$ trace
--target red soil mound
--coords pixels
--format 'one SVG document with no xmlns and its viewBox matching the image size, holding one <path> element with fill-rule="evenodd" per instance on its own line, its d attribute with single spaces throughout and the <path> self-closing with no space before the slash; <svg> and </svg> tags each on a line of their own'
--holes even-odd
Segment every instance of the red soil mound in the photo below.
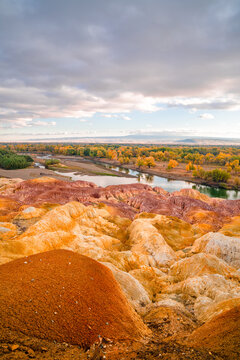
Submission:
<svg viewBox="0 0 240 360">
<path fill-rule="evenodd" d="M 208 349 L 212 351 L 218 351 L 223 355 L 232 360 L 240 358 L 240 305 L 233 308 L 220 314 L 209 321 L 197 329 L 189 336 L 187 344 L 198 348 L 204 348 Z"/>
<path fill-rule="evenodd" d="M 150 332 L 135 312 L 131 308 L 109 269 L 96 261 L 84 256 L 65 250 L 55 250 L 16 260 L 0 266 L 0 327 L 18 331 L 28 335 L 60 342 L 67 342 L 84 346 L 88 346 L 95 342 L 99 336 L 113 340 L 138 339 Z"/>
</svg>

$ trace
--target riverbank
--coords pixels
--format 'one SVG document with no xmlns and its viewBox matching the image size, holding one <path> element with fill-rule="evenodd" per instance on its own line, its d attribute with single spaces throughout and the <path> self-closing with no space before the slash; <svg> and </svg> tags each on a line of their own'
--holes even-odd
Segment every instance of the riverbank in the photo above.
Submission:
<svg viewBox="0 0 240 360">
<path fill-rule="evenodd" d="M 104 165 L 98 164 L 96 162 L 86 159 L 79 157 L 69 157 L 61 155 L 57 155 L 53 158 L 60 160 L 60 164 L 56 164 L 48 168 L 56 171 L 64 173 L 73 172 L 80 175 L 97 176 L 106 176 L 127 177 L 134 178 L 134 176 L 126 174 L 122 174 L 121 172 L 111 169 L 107 169 Z M 34 161 L 42 164 L 46 161 L 37 156 L 33 156 Z"/>
<path fill-rule="evenodd" d="M 191 172 L 185 170 L 186 164 L 179 164 L 177 168 L 171 169 L 167 169 L 167 162 L 161 162 L 157 163 L 156 167 L 152 168 L 142 168 L 144 167 L 139 168 L 133 164 L 129 165 L 125 164 L 126 165 L 120 165 L 117 161 L 106 159 L 92 159 L 93 162 L 97 163 L 101 163 L 112 166 L 120 167 L 125 169 L 137 171 L 145 174 L 154 175 L 165 178 L 171 180 L 176 180 L 189 182 L 201 185 L 209 186 L 215 188 L 220 188 L 230 190 L 235 190 L 240 191 L 240 185 L 237 189 L 231 178 L 228 183 L 218 183 L 211 181 L 199 178 L 194 177 Z M 216 168 L 215 166 L 203 166 L 204 170 L 208 171 L 212 170 Z"/>
<path fill-rule="evenodd" d="M 53 170 L 39 168 L 29 167 L 29 168 L 10 170 L 8 170 L 0 169 L 0 177 L 9 178 L 19 178 L 25 180 L 27 180 L 42 177 L 51 177 L 60 180 L 72 180 L 68 177 L 63 175 L 56 174 Z"/>
</svg>

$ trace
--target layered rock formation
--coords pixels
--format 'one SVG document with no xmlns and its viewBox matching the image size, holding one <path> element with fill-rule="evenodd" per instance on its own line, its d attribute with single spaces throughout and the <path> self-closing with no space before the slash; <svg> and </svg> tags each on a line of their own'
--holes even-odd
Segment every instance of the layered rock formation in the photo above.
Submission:
<svg viewBox="0 0 240 360">
<path fill-rule="evenodd" d="M 57 271 L 57 262 L 71 250 L 71 256 L 82 259 L 82 254 L 99 262 L 93 262 L 95 268 L 104 269 L 101 280 L 97 285 L 105 286 L 102 281 L 113 283 L 113 276 L 120 287 L 115 286 L 114 290 L 121 301 L 120 310 L 124 306 L 130 309 L 130 305 L 140 314 L 158 339 L 171 338 L 188 347 L 197 348 L 199 335 L 199 348 L 206 346 L 207 353 L 212 349 L 220 354 L 221 347 L 228 347 L 236 355 L 240 348 L 235 327 L 230 325 L 226 329 L 229 335 L 226 339 L 226 344 L 220 341 L 222 333 L 215 330 L 229 315 L 232 319 L 239 314 L 240 282 L 240 200 L 231 201 L 210 198 L 193 190 L 184 190 L 170 194 L 161 189 L 139 184 L 115 186 L 101 188 L 92 183 L 82 182 L 65 182 L 47 178 L 26 181 L 4 182 L 0 190 L 0 264 L 0 269 L 5 275 L 13 271 L 12 267 L 28 265 L 28 259 L 38 259 L 41 252 L 41 258 L 56 254 L 56 268 L 50 260 L 52 270 Z M 116 319 L 116 334 L 126 334 L 112 339 L 119 339 L 132 332 L 134 338 L 141 338 L 148 331 L 136 316 L 136 334 L 131 327 L 134 312 L 124 310 L 129 318 L 129 329 L 119 330 L 121 325 Z M 13 307 L 13 284 L 8 286 L 3 280 L 5 292 L 9 294 L 8 298 L 3 298 L 3 303 Z M 75 327 L 67 339 L 65 333 L 56 337 L 50 334 L 48 338 L 71 342 L 75 339 Z M 34 260 L 29 267 L 36 272 L 32 278 L 36 279 L 42 268 L 39 263 Z M 10 312 L 11 319 L 9 323 L 14 324 L 14 318 L 25 303 L 21 302 L 16 312 Z M 81 343 L 89 344 L 96 340 L 97 327 L 93 335 L 88 335 L 90 340 Z M 70 283 L 74 278 L 75 271 L 69 279 L 62 277 L 65 283 Z M 47 312 L 43 327 L 52 319 Z M 205 343 L 205 331 L 213 333 Z M 55 272 L 51 279 L 51 286 L 55 287 Z M 29 289 L 37 291 L 35 280 Z M 15 281 L 21 283 L 21 275 L 16 275 Z M 75 316 L 78 310 L 74 307 L 70 316 Z M 32 333 L 39 338 L 41 330 Z M 231 354 L 226 350 L 223 355 L 227 358 Z M 80 292 L 81 280 L 75 290 Z M 33 298 L 37 295 L 33 293 L 27 297 Z M 58 254 L 55 249 L 65 250 Z M 106 337 L 111 338 L 109 333 L 104 333 Z M 82 271 L 79 264 L 78 275 Z M 217 346 L 213 346 L 215 336 Z M 199 359 L 194 349 L 194 357 Z M 205 359 L 202 352 L 200 358 Z M 109 302 L 114 300 L 109 296 Z M 69 287 L 69 294 L 73 294 Z"/>
</svg>

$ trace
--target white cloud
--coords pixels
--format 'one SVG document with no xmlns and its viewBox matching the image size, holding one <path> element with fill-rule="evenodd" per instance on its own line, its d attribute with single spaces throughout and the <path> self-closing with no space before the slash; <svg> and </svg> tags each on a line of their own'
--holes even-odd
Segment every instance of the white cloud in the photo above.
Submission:
<svg viewBox="0 0 240 360">
<path fill-rule="evenodd" d="M 38 120 L 40 121 L 36 121 L 32 122 L 31 126 L 54 126 L 56 125 L 56 121 L 53 121 L 49 122 Z"/>
<path fill-rule="evenodd" d="M 191 108 L 189 111 L 190 114 L 192 114 L 198 111 L 196 108 Z"/>
<path fill-rule="evenodd" d="M 62 87 L 53 91 L 50 98 L 48 93 L 40 89 L 32 87 L 27 87 L 22 84 L 15 84 L 15 87 L 0 87 L 0 105 L 4 109 L 0 114 L 0 123 L 12 122 L 17 125 L 28 126 L 33 125 L 42 126 L 40 120 L 55 118 L 74 118 L 86 120 L 85 117 L 90 118 L 97 113 L 104 113 L 104 117 L 110 118 L 112 117 L 126 120 L 130 120 L 130 117 L 118 113 L 127 113 L 133 110 L 140 110 L 148 112 L 154 112 L 159 110 L 157 104 L 160 100 L 157 98 L 149 97 L 139 93 L 134 93 L 130 92 L 122 93 L 111 98 L 111 101 L 108 101 L 102 97 L 93 95 L 85 90 L 67 86 Z M 29 124 L 29 122 L 33 121 L 34 124 Z M 48 124 L 43 123 L 43 126 Z M 47 123 L 52 125 L 54 123 Z"/>
<path fill-rule="evenodd" d="M 199 118 L 206 119 L 210 119 L 208 120 L 214 119 L 214 115 L 213 115 L 209 113 L 204 113 L 200 115 L 199 114 Z"/>
<path fill-rule="evenodd" d="M 191 1 L 187 0 L 151 1 L 135 0 L 131 1 L 105 0 L 79 1 L 39 0 L 35 1 L 21 0 L 0 0 L 0 28 L 1 38 L 0 61 L 0 127 L 20 127 L 45 126 L 45 119 L 73 118 L 85 120 L 92 117 L 97 113 L 109 119 L 130 121 L 130 111 L 155 112 L 161 110 L 159 104 L 164 104 L 168 107 L 187 108 L 191 114 L 199 110 L 204 114 L 216 109 L 234 111 L 240 109 L 240 74 L 239 69 L 240 49 L 239 45 L 240 27 L 235 25 L 240 23 L 240 1 Z M 56 125 L 47 120 L 48 125 Z"/>
</svg>

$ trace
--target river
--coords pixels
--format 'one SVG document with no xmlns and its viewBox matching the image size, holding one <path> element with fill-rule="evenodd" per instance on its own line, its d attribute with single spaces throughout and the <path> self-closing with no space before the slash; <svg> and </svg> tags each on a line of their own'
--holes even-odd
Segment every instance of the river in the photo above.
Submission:
<svg viewBox="0 0 240 360">
<path fill-rule="evenodd" d="M 160 176 L 143 173 L 133 170 L 101 163 L 101 165 L 107 168 L 111 169 L 127 174 L 134 176 L 134 178 L 130 177 L 105 176 L 103 175 L 80 175 L 75 172 L 62 172 L 54 171 L 58 174 L 67 176 L 72 178 L 72 180 L 80 180 L 89 181 L 94 183 L 99 186 L 105 187 L 111 185 L 129 184 L 139 182 L 137 183 L 147 184 L 153 186 L 158 186 L 169 192 L 178 191 L 185 188 L 195 189 L 211 197 L 216 197 L 233 200 L 240 199 L 240 192 L 233 190 L 227 190 L 219 188 L 210 187 L 210 186 L 196 184 L 191 182 L 176 180 L 172 180 L 161 177 Z"/>
</svg>

